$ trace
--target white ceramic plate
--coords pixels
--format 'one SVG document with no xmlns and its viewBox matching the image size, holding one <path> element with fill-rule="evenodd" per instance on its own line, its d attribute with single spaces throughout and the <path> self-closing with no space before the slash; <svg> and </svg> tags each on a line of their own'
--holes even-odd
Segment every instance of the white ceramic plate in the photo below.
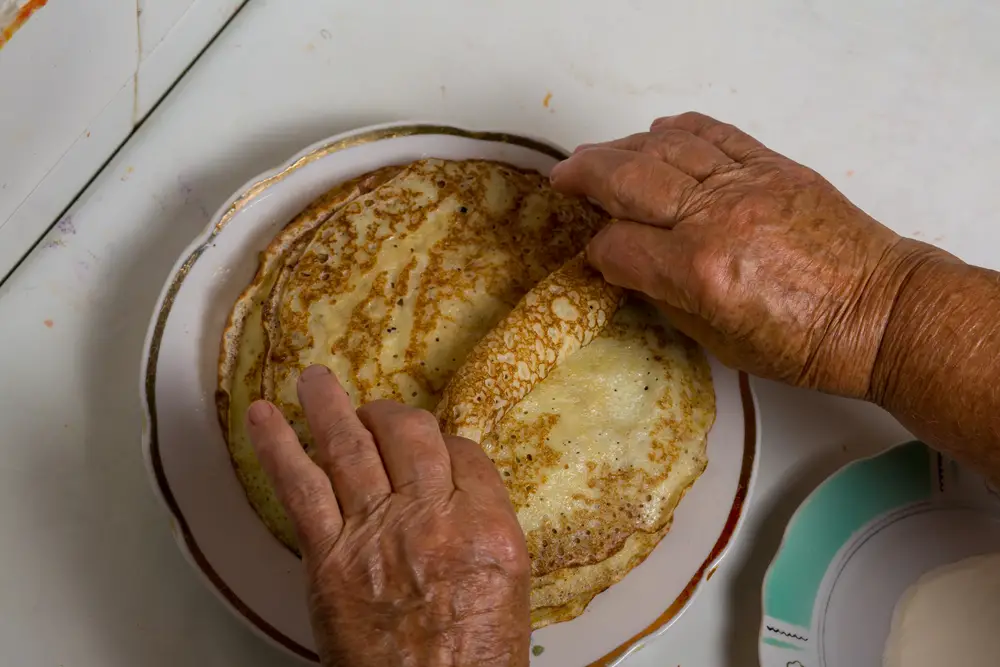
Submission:
<svg viewBox="0 0 1000 667">
<path fill-rule="evenodd" d="M 983 478 L 916 441 L 846 466 L 815 490 L 792 517 L 779 551 L 769 569 L 763 585 L 763 618 L 759 653 L 761 667 L 880 667 L 894 609 L 902 594 L 927 571 L 968 557 L 1000 551 L 1000 499 Z"/>
<path fill-rule="evenodd" d="M 250 281 L 257 265 L 257 254 L 282 227 L 318 195 L 340 182 L 388 164 L 402 164 L 424 157 L 493 159 L 546 173 L 565 153 L 546 143 L 512 135 L 474 132 L 430 124 L 399 124 L 369 128 L 335 137 L 310 147 L 284 165 L 251 181 L 220 210 L 206 230 L 180 257 L 163 290 L 148 331 L 142 369 L 141 390 L 145 414 L 143 441 L 152 482 L 169 510 L 179 545 L 208 584 L 236 614 L 266 637 L 306 660 L 316 660 L 303 594 L 303 580 L 299 561 L 269 534 L 250 507 L 230 465 L 213 404 L 219 343 L 227 316 L 237 296 Z M 667 625 L 680 613 L 728 547 L 741 520 L 756 469 L 757 433 L 756 411 L 748 379 L 712 361 L 719 415 L 708 441 L 709 466 L 677 509 L 673 529 L 644 563 L 593 602 L 579 619 L 540 630 L 533 635 L 533 664 L 566 666 L 614 663 Z"/>
</svg>

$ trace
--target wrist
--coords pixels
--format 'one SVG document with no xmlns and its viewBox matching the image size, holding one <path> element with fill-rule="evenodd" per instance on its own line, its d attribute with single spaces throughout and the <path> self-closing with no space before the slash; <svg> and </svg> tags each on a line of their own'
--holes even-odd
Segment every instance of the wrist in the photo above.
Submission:
<svg viewBox="0 0 1000 667">
<path fill-rule="evenodd" d="M 849 290 L 840 295 L 840 301 L 824 332 L 816 354 L 806 370 L 804 385 L 829 393 L 879 403 L 883 393 L 882 383 L 886 366 L 895 362 L 894 350 L 899 348 L 897 328 L 891 325 L 907 318 L 906 310 L 912 293 L 921 291 L 918 283 L 926 280 L 925 272 L 945 258 L 957 261 L 943 251 L 927 244 L 892 234 L 888 237 L 877 235 L 868 251 L 872 259 L 870 267 Z"/>
<path fill-rule="evenodd" d="M 914 267 L 893 306 L 873 371 L 868 398 L 891 413 L 907 428 L 924 441 L 977 468 L 995 481 L 1000 479 L 1000 426 L 997 410 L 997 379 L 1000 370 L 1000 273 L 968 265 L 939 250 Z"/>
<path fill-rule="evenodd" d="M 818 321 L 819 339 L 796 385 L 846 397 L 871 400 L 874 388 L 872 382 L 889 323 L 897 309 L 897 302 L 918 267 L 936 253 L 943 253 L 932 246 L 900 237 L 880 225 L 867 239 L 867 246 L 860 251 L 869 259 L 851 282 L 838 291 L 831 292 L 829 313 Z"/>
<path fill-rule="evenodd" d="M 872 367 L 867 390 L 862 398 L 892 412 L 902 403 L 902 394 L 913 389 L 905 380 L 911 375 L 907 367 L 924 363 L 923 357 L 937 344 L 945 344 L 938 329 L 943 315 L 950 313 L 955 305 L 963 301 L 962 276 L 973 268 L 943 250 L 911 239 L 903 239 L 900 244 L 903 258 L 899 263 L 898 287 L 887 305 L 885 321 Z"/>
<path fill-rule="evenodd" d="M 528 667 L 531 627 L 526 612 L 505 609 L 481 610 L 466 614 L 456 614 L 455 603 L 461 605 L 462 600 L 449 593 L 440 600 L 443 604 L 418 604 L 409 609 L 390 608 L 377 615 L 356 616 L 327 610 L 319 615 L 315 606 L 313 622 L 322 665 L 330 667 L 349 665 L 380 667 L 418 665 L 425 667 L 455 667 L 461 665 L 476 665 L 482 667 Z"/>
</svg>

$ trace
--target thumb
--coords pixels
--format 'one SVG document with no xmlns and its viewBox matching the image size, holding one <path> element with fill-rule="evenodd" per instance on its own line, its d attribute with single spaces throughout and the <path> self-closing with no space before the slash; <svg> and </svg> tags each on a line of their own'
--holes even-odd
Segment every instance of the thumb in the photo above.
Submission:
<svg viewBox="0 0 1000 667">
<path fill-rule="evenodd" d="M 688 263 L 679 246 L 679 238 L 674 231 L 635 222 L 616 220 L 598 233 L 591 241 L 586 250 L 587 258 L 591 265 L 603 274 L 605 280 L 612 284 L 642 293 L 651 298 L 685 310 L 688 303 L 682 284 L 688 272 L 684 268 Z"/>
<path fill-rule="evenodd" d="M 723 335 L 707 320 L 699 316 L 689 288 L 690 264 L 682 235 L 676 231 L 628 221 L 615 221 L 596 235 L 587 248 L 588 261 L 599 271 L 609 283 L 639 292 L 655 303 L 675 328 L 694 340 L 728 366 L 738 368 L 738 361 Z"/>
<path fill-rule="evenodd" d="M 727 345 L 724 337 L 705 319 L 660 301 L 654 303 L 664 315 L 673 327 L 697 343 L 729 368 L 742 368 L 731 347 Z"/>
</svg>

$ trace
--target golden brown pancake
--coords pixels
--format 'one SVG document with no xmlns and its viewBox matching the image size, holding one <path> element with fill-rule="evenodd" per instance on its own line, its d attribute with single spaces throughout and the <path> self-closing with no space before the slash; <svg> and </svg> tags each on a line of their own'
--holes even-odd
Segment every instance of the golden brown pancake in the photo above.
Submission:
<svg viewBox="0 0 1000 667">
<path fill-rule="evenodd" d="M 338 375 L 356 405 L 385 397 L 437 412 L 445 430 L 476 439 L 496 464 L 517 511 L 532 559 L 532 625 L 536 627 L 577 617 L 592 599 L 642 561 L 668 531 L 675 506 L 704 468 L 706 436 L 714 418 L 714 396 L 708 364 L 697 347 L 666 325 L 655 311 L 637 302 L 620 307 L 623 296 L 586 265 L 580 251 L 608 218 L 584 201 L 555 193 L 544 176 L 494 162 L 425 160 L 405 166 L 384 169 L 331 190 L 288 225 L 261 255 L 260 270 L 234 308 L 222 345 L 218 407 L 234 466 L 251 503 L 270 531 L 292 550 L 297 550 L 294 533 L 255 457 L 244 427 L 245 408 L 258 397 L 271 399 L 291 422 L 308 450 L 312 442 L 294 389 L 299 372 L 312 363 L 326 364 Z"/>
<path fill-rule="evenodd" d="M 410 164 L 368 193 L 356 193 L 326 210 L 324 220 L 265 252 L 257 279 L 234 310 L 234 323 L 224 342 L 223 357 L 235 359 L 221 368 L 220 387 L 231 455 L 252 505 L 274 534 L 293 550 L 296 544 L 290 525 L 257 463 L 242 424 L 244 410 L 257 395 L 270 399 L 282 410 L 307 446 L 311 441 L 294 389 L 299 372 L 312 363 L 324 363 L 337 374 L 356 406 L 382 397 L 433 410 L 446 383 L 474 346 L 536 284 L 582 250 L 589 239 L 608 219 L 585 201 L 557 194 L 543 175 L 488 161 L 447 161 L 431 159 Z M 259 378 L 256 390 L 244 388 Z"/>
<path fill-rule="evenodd" d="M 283 263 L 292 261 L 304 248 L 304 242 L 315 229 L 349 201 L 370 191 L 401 171 L 400 166 L 384 168 L 336 186 L 319 198 L 282 229 L 261 254 L 259 267 L 251 283 L 238 299 L 230 315 L 222 340 L 219 364 L 219 387 L 216 393 L 217 412 L 236 473 L 254 507 L 266 508 L 258 512 L 267 527 L 284 542 L 293 539 L 291 528 L 283 514 L 277 515 L 266 503 L 272 501 L 273 493 L 250 445 L 245 428 L 244 416 L 249 404 L 261 397 L 261 379 L 265 342 L 261 321 L 263 304 L 273 287 L 277 272 Z"/>
<path fill-rule="evenodd" d="M 445 416 L 461 415 L 465 420 L 445 419 L 445 428 L 480 436 L 482 446 L 500 470 L 525 533 L 532 562 L 532 607 L 534 627 L 577 616 L 593 596 L 620 579 L 647 556 L 669 528 L 674 508 L 705 467 L 707 434 L 714 419 L 714 396 L 708 364 L 698 347 L 665 324 L 657 312 L 643 303 L 628 303 L 602 328 L 590 308 L 566 308 L 567 293 L 589 293 L 596 310 L 602 296 L 599 286 L 573 263 L 561 270 L 575 277 L 575 290 L 552 289 L 553 282 L 567 284 L 568 279 L 542 281 L 480 345 L 446 391 Z M 605 294 L 605 305 L 612 311 L 618 298 Z M 548 361 L 547 374 L 535 372 L 541 361 Z M 561 326 L 536 326 L 544 318 Z"/>
<path fill-rule="evenodd" d="M 446 388 L 436 409 L 443 431 L 481 442 L 485 433 L 493 431 L 504 415 L 553 369 L 567 357 L 592 341 L 607 325 L 618 309 L 623 298 L 623 290 L 607 283 L 600 274 L 590 267 L 581 253 L 547 277 L 528 293 L 509 315 L 479 341 Z"/>
</svg>

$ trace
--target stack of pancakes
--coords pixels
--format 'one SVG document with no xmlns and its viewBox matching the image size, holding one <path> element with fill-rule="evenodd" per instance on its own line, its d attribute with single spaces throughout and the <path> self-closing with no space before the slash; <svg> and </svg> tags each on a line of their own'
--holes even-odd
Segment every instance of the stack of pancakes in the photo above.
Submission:
<svg viewBox="0 0 1000 667">
<path fill-rule="evenodd" d="M 668 530 L 674 507 L 706 465 L 705 442 L 715 414 L 710 370 L 699 349 L 667 326 L 646 305 L 629 303 L 586 265 L 578 254 L 608 219 L 587 202 L 555 193 L 544 176 L 495 162 L 424 160 L 406 166 L 385 168 L 332 189 L 286 226 L 262 254 L 258 272 L 234 308 L 222 342 L 218 398 L 219 413 L 234 466 L 250 502 L 274 536 L 296 551 L 294 532 L 256 460 L 245 429 L 244 414 L 251 401 L 264 397 L 279 406 L 309 450 L 312 441 L 294 390 L 298 375 L 308 364 L 323 363 L 335 372 L 357 406 L 384 397 L 437 412 L 445 430 L 478 440 L 496 464 L 517 511 L 532 558 L 532 624 L 537 627 L 578 616 L 590 600 L 643 560 Z"/>
</svg>

